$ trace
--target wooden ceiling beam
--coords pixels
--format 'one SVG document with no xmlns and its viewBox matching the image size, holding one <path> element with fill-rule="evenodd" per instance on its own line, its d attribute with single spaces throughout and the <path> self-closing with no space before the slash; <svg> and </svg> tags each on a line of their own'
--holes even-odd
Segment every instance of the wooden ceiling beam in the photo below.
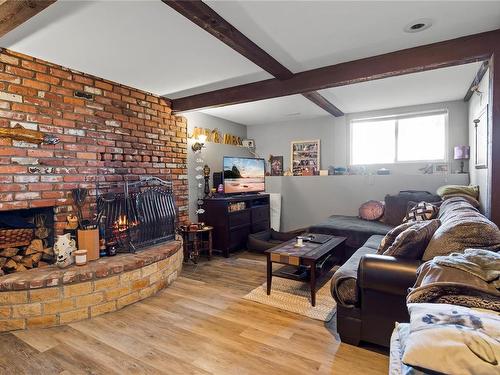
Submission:
<svg viewBox="0 0 500 375">
<path fill-rule="evenodd" d="M 1 37 L 22 24 L 55 2 L 57 0 L 7 0 L 0 3 L 0 37 Z"/>
<path fill-rule="evenodd" d="M 487 70 L 489 65 L 489 61 L 484 61 L 480 68 L 479 69 L 464 98 L 464 101 L 467 102 L 469 101 L 473 94 L 478 88 L 478 86 L 480 83 Z"/>
<path fill-rule="evenodd" d="M 286 80 L 294 76 L 293 73 L 247 37 L 237 29 L 201 0 L 192 0 L 188 1 L 178 0 L 161 0 L 167 5 L 236 51 L 279 80 Z M 336 107 L 320 94 L 316 92 L 309 92 L 303 96 L 311 101 L 326 111 L 335 116 L 342 116 L 345 114 L 341 110 Z"/>
<path fill-rule="evenodd" d="M 496 49 L 500 38 L 500 29 L 492 31 L 458 38 L 450 40 L 384 54 L 376 56 L 333 65 L 298 73 L 291 78 L 286 80 L 270 79 L 176 99 L 172 101 L 174 111 L 178 112 L 243 103 L 308 92 L 384 78 L 473 62 L 487 60 Z"/>
<path fill-rule="evenodd" d="M 344 113 L 338 108 L 329 101 L 322 95 L 318 92 L 317 91 L 314 91 L 310 92 L 301 94 L 306 98 L 334 116 L 336 117 L 340 117 L 344 115 Z"/>
</svg>

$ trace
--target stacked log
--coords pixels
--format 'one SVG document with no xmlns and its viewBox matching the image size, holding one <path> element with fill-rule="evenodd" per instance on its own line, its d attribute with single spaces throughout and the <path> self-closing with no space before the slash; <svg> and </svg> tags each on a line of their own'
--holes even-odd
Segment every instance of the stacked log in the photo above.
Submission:
<svg viewBox="0 0 500 375">
<path fill-rule="evenodd" d="M 42 260 L 50 261 L 53 257 L 53 249 L 50 247 L 46 248 L 44 245 L 43 240 L 39 239 L 34 239 L 29 246 L 21 247 L 12 247 L 0 249 L 0 275 L 3 273 L 11 273 L 24 271 L 28 269 L 35 268 L 42 265 L 48 264 Z"/>
</svg>

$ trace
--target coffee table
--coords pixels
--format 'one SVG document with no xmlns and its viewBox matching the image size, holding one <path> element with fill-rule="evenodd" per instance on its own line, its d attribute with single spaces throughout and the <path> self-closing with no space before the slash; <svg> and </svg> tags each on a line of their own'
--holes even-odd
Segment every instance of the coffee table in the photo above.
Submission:
<svg viewBox="0 0 500 375">
<path fill-rule="evenodd" d="M 320 274 L 331 269 L 336 262 L 342 260 L 346 237 L 331 236 L 331 239 L 321 244 L 305 241 L 303 247 L 295 247 L 296 239 L 293 239 L 266 251 L 267 261 L 267 295 L 270 295 L 272 279 L 273 276 L 278 277 L 301 281 L 309 281 L 311 292 L 311 303 L 314 307 L 316 303 L 316 282 Z M 301 268 L 309 271 L 311 277 L 307 278 L 303 274 L 291 272 L 291 269 L 300 270 Z M 273 273 L 273 263 L 288 265 L 285 270 L 283 268 Z"/>
</svg>

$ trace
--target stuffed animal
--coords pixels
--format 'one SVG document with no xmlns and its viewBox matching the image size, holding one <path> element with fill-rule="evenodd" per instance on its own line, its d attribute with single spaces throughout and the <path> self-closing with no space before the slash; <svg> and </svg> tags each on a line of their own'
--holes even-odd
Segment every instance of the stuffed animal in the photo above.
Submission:
<svg viewBox="0 0 500 375">
<path fill-rule="evenodd" d="M 54 252 L 56 256 L 56 265 L 60 268 L 64 268 L 74 263 L 74 258 L 73 253 L 76 249 L 75 240 L 72 240 L 69 233 L 62 235 L 58 235 L 57 239 L 54 245 Z"/>
</svg>

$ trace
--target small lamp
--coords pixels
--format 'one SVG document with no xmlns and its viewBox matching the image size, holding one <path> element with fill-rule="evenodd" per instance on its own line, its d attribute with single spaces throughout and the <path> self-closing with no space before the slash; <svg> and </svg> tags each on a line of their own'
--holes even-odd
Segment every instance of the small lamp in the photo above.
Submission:
<svg viewBox="0 0 500 375">
<path fill-rule="evenodd" d="M 192 150 L 196 152 L 196 151 L 200 151 L 204 146 L 205 141 L 206 143 L 207 136 L 204 134 L 200 134 L 195 137 L 196 142 L 192 145 Z"/>
<path fill-rule="evenodd" d="M 458 145 L 454 147 L 454 160 L 460 160 L 461 162 L 461 166 L 459 174 L 460 173 L 465 173 L 464 170 L 464 160 L 469 160 L 470 158 L 470 147 L 465 145 Z"/>
</svg>

